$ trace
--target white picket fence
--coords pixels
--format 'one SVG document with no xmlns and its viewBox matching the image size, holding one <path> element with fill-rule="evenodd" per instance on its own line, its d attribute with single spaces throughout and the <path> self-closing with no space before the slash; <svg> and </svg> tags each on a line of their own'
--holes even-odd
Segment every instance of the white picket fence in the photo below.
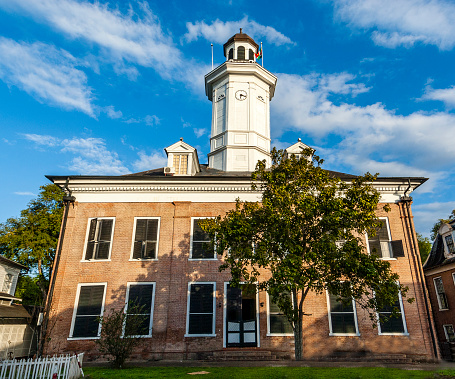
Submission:
<svg viewBox="0 0 455 379">
<path fill-rule="evenodd" d="M 0 361 L 0 379 L 76 379 L 84 376 L 82 368 L 83 353 L 76 355 L 64 355 L 49 357 L 35 359 L 11 360 L 6 360 Z"/>
</svg>

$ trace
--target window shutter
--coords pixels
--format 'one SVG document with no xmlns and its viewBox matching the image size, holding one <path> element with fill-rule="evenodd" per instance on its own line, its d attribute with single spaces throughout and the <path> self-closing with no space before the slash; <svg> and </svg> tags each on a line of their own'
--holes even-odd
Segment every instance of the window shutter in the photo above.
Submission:
<svg viewBox="0 0 455 379">
<path fill-rule="evenodd" d="M 389 240 L 389 236 L 388 231 L 386 220 L 380 220 L 382 224 L 381 228 L 377 231 L 377 237 L 378 237 L 380 241 L 387 241 Z"/>
<path fill-rule="evenodd" d="M 135 237 L 135 241 L 142 241 L 146 240 L 146 228 L 147 220 L 145 219 L 137 219 L 136 222 L 136 228 Z"/>
<path fill-rule="evenodd" d="M 231 48 L 228 53 L 228 57 L 229 61 L 231 59 L 233 59 L 233 49 Z"/>
<path fill-rule="evenodd" d="M 237 50 L 237 60 L 245 60 L 245 48 L 243 46 L 239 46 Z"/>
<path fill-rule="evenodd" d="M 403 257 L 405 256 L 403 247 L 403 243 L 402 240 L 394 240 L 396 241 L 391 241 L 392 251 L 392 256 L 395 257 Z"/>
<path fill-rule="evenodd" d="M 104 220 L 100 220 L 100 229 L 98 241 L 103 241 L 110 242 L 111 240 L 112 230 L 113 220 L 109 219 L 102 219 Z"/>
<path fill-rule="evenodd" d="M 97 219 L 95 218 L 90 221 L 90 226 L 87 244 L 85 260 L 88 260 L 93 258 L 95 245 L 95 235 L 96 231 Z"/>
<path fill-rule="evenodd" d="M 147 220 L 147 231 L 146 240 L 151 241 L 155 241 L 157 240 L 158 224 L 158 220 L 156 219 L 151 219 Z"/>
<path fill-rule="evenodd" d="M 134 242 L 133 251 L 133 259 L 138 259 L 142 258 L 142 241 L 136 241 Z"/>
<path fill-rule="evenodd" d="M 252 49 L 249 49 L 249 60 L 254 60 L 254 53 Z"/>
</svg>

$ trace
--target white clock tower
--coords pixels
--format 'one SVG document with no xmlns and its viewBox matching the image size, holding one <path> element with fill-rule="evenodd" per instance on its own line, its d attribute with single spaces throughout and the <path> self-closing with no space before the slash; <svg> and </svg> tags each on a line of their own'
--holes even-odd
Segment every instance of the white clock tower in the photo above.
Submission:
<svg viewBox="0 0 455 379">
<path fill-rule="evenodd" d="M 255 61 L 255 55 L 259 49 L 255 41 L 240 29 L 240 33 L 234 35 L 224 45 L 224 53 L 226 61 L 205 76 L 205 84 L 206 94 L 212 102 L 211 148 L 208 155 L 209 167 L 225 171 L 254 171 L 258 160 L 266 160 L 270 165 L 270 110 L 269 103 L 274 94 L 277 78 Z"/>
</svg>

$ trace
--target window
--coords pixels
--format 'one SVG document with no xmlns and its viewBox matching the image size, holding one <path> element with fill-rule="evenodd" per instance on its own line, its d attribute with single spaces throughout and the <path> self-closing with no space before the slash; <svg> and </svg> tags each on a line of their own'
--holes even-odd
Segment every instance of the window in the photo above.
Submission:
<svg viewBox="0 0 455 379">
<path fill-rule="evenodd" d="M 128 283 L 127 288 L 128 288 L 125 311 L 127 314 L 125 325 L 125 334 L 128 335 L 132 334 L 130 322 L 132 316 L 139 320 L 139 330 L 134 333 L 135 335 L 142 336 L 152 336 L 153 313 L 155 289 L 155 283 Z"/>
<path fill-rule="evenodd" d="M 188 293 L 187 314 L 187 336 L 200 336 L 215 335 L 215 299 L 216 301 L 215 292 L 215 283 L 189 283 Z"/>
<path fill-rule="evenodd" d="M 237 60 L 245 60 L 245 48 L 243 46 L 239 46 L 237 50 Z"/>
<path fill-rule="evenodd" d="M 95 338 L 99 336 L 100 329 L 99 318 L 103 313 L 105 293 L 106 283 L 95 284 L 79 284 L 75 304 L 73 315 L 72 325 L 70 333 L 70 338 Z"/>
<path fill-rule="evenodd" d="M 173 157 L 173 166 L 175 169 L 175 173 L 178 174 L 187 174 L 188 172 L 188 155 L 183 155 L 175 154 Z"/>
<path fill-rule="evenodd" d="M 85 260 L 98 260 L 109 259 L 110 257 L 111 244 L 114 226 L 114 218 L 93 218 L 89 220 L 89 226 L 85 256 Z"/>
<path fill-rule="evenodd" d="M 202 230 L 198 222 L 203 218 L 192 218 L 191 243 L 190 259 L 216 259 L 215 251 L 210 248 L 210 238 L 208 234 Z"/>
<path fill-rule="evenodd" d="M 450 325 L 443 325 L 444 332 L 447 340 L 449 342 L 455 342 L 455 334 L 454 329 L 452 324 L 448 324 Z"/>
<path fill-rule="evenodd" d="M 137 217 L 139 218 L 135 218 L 135 226 L 132 257 L 134 259 L 157 259 L 158 245 L 159 234 L 160 218 L 141 218 Z"/>
<path fill-rule="evenodd" d="M 380 335 L 394 334 L 407 334 L 406 322 L 405 321 L 403 305 L 401 294 L 402 293 L 398 293 L 398 297 L 393 307 L 386 307 L 379 312 L 378 313 L 379 323 L 378 327 L 378 331 Z M 391 317 L 393 308 L 397 308 L 399 310 L 397 316 L 398 317 Z"/>
<path fill-rule="evenodd" d="M 448 250 L 450 254 L 454 254 L 455 252 L 455 247 L 452 235 L 451 234 L 447 236 L 446 235 L 445 239 Z"/>
<path fill-rule="evenodd" d="M 228 53 L 228 60 L 234 59 L 233 58 L 233 48 L 231 48 Z"/>
<path fill-rule="evenodd" d="M 254 53 L 252 49 L 249 49 L 249 60 L 255 61 L 254 60 Z"/>
<path fill-rule="evenodd" d="M 379 220 L 382 224 L 380 228 L 376 230 L 376 235 L 373 237 L 368 237 L 368 243 L 370 255 L 374 255 L 383 258 L 389 258 L 404 257 L 403 244 L 401 240 L 391 241 L 388 221 L 387 217 Z"/>
<path fill-rule="evenodd" d="M 434 278 L 434 284 L 440 310 L 444 310 L 449 309 L 448 304 L 447 297 L 444 289 L 443 282 L 441 277 L 436 277 L 438 278 Z"/>
<path fill-rule="evenodd" d="M 271 296 L 267 294 L 268 306 L 268 334 L 273 335 L 293 335 L 293 331 L 292 326 L 288 319 L 284 314 L 279 308 L 277 304 L 273 303 Z M 288 296 L 290 297 L 290 293 Z"/>
<path fill-rule="evenodd" d="M 13 275 L 9 273 L 8 273 L 6 274 L 5 275 L 2 290 L 2 292 L 8 293 L 11 291 L 13 279 Z"/>
<path fill-rule="evenodd" d="M 345 298 L 338 300 L 338 296 L 332 294 L 327 291 L 327 298 L 329 314 L 329 321 L 330 335 L 359 335 L 357 321 L 355 304 L 354 300 Z"/>
</svg>

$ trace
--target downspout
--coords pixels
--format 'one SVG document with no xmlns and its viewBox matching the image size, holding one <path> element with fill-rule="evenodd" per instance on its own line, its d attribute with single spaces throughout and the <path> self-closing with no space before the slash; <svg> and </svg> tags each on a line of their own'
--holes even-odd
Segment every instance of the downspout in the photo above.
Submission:
<svg viewBox="0 0 455 379">
<path fill-rule="evenodd" d="M 64 190 L 66 194 L 63 198 L 64 210 L 56 254 L 54 260 L 52 272 L 52 276 L 50 279 L 50 283 L 47 297 L 44 309 L 44 315 L 42 324 L 41 328 L 39 346 L 38 352 L 38 356 L 42 355 L 44 348 L 45 341 L 47 336 L 47 325 L 49 321 L 49 314 L 51 310 L 51 307 L 55 283 L 57 276 L 61 253 L 66 227 L 67 220 L 69 208 L 69 204 L 75 202 L 75 197 L 71 195 L 71 192 L 68 187 L 69 181 L 69 176 L 66 180 L 63 191 Z"/>
<path fill-rule="evenodd" d="M 438 349 L 437 345 L 434 331 L 433 326 L 433 316 L 428 303 L 428 291 L 426 285 L 425 277 L 420 259 L 420 256 L 417 264 L 418 270 L 417 270 L 420 277 L 422 289 L 425 308 L 427 315 L 429 328 L 433 350 L 434 355 L 436 359 L 439 359 Z M 415 257 L 417 250 L 418 243 L 416 240 L 413 221 L 410 215 L 410 203 L 412 199 L 407 193 L 411 187 L 410 179 L 408 177 L 408 186 L 404 193 L 403 197 L 401 198 L 401 202 L 403 202 L 405 211 L 405 221 L 407 225 L 408 233 L 412 251 L 411 252 Z"/>
</svg>

